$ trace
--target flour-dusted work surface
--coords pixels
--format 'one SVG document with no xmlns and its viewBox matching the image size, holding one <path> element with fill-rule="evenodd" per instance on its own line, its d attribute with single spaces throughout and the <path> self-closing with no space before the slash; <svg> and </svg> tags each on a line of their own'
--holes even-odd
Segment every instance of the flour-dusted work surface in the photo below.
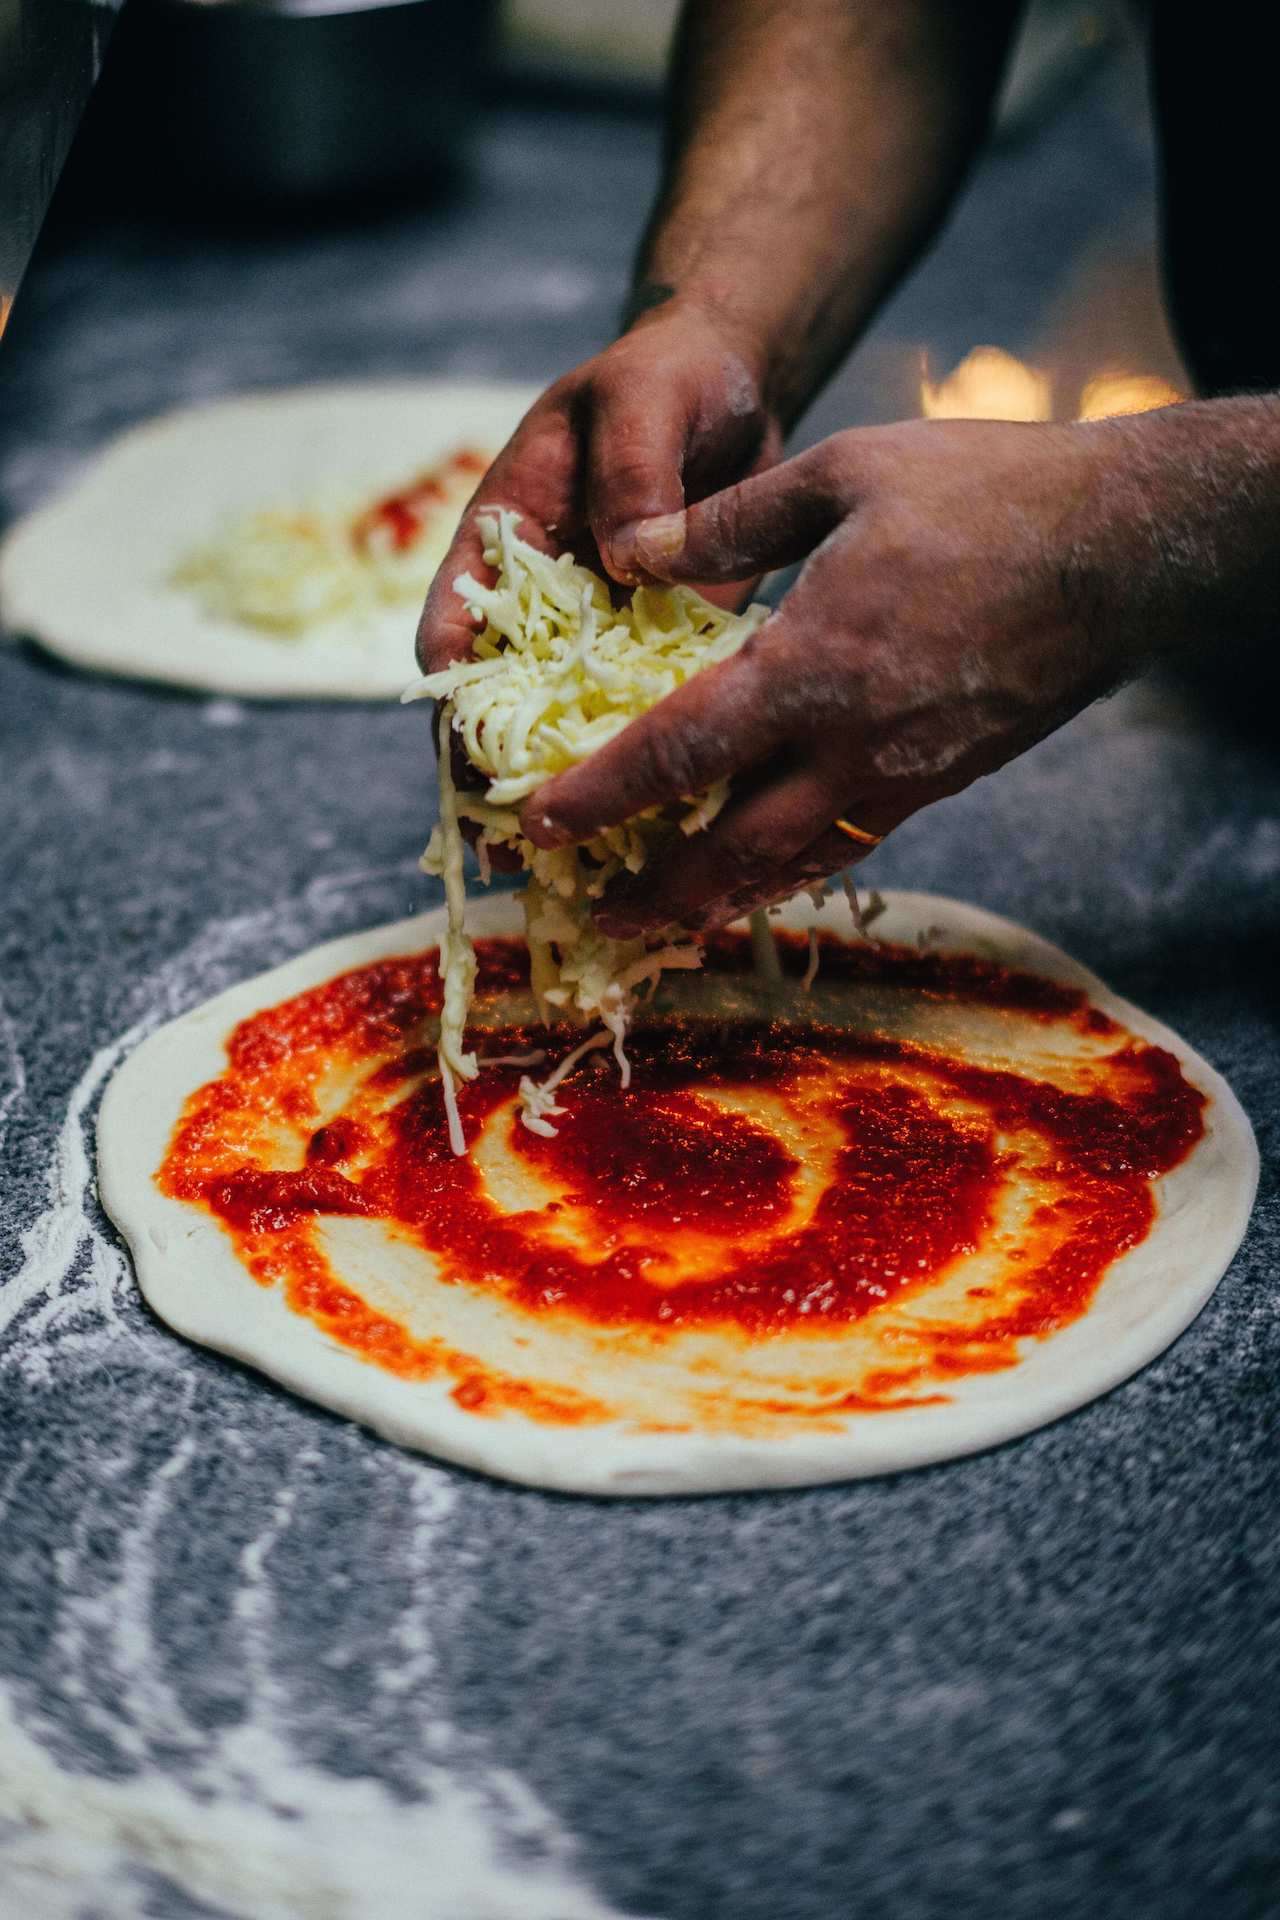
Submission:
<svg viewBox="0 0 1280 1920">
<path fill-rule="evenodd" d="M 0 1907 L 36 1920 L 578 1920 L 818 1920 L 867 1911 L 902 1917 L 1265 1916 L 1280 1901 L 1280 1807 L 1276 1806 L 1278 1262 L 1275 982 L 1280 973 L 1280 764 L 1171 692 L 1139 687 L 1089 714 L 1006 772 L 902 829 L 866 869 L 875 883 L 961 895 L 1037 929 L 1175 1030 L 1229 1080 L 1258 1132 L 1264 1184 L 1243 1249 L 1190 1331 L 1146 1370 L 1072 1417 L 993 1452 L 905 1476 L 799 1491 L 641 1503 L 543 1495 L 415 1458 L 171 1333 L 147 1312 L 91 1190 L 90 1147 L 100 1092 L 118 1060 L 160 1022 L 320 941 L 436 904 L 414 865 L 434 809 L 428 718 L 420 710 L 235 704 L 83 676 L 15 647 L 0 654 L 4 897 L 0 1110 L 5 1165 L 0 1418 Z M 472 186 L 448 209 L 309 236 L 184 236 L 110 224 L 42 259 L 0 349 L 0 483 L 6 520 L 35 505 L 109 434 L 164 408 L 226 391 L 321 377 L 548 377 L 605 334 L 652 172 L 655 134 L 644 122 L 497 115 Z M 1147 185 L 1146 163 L 1101 83 L 1029 147 L 995 157 L 939 259 L 906 290 L 821 417 L 875 411 L 874 371 L 925 339 L 943 366 L 984 337 L 1027 351 L 1069 256 Z"/>
</svg>

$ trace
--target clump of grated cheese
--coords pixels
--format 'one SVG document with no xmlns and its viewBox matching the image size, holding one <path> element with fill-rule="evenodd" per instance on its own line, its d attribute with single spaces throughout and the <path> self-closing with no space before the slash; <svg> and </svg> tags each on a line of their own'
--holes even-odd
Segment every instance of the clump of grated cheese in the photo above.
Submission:
<svg viewBox="0 0 1280 1920">
<path fill-rule="evenodd" d="M 498 573 L 492 588 L 464 573 L 454 588 L 484 625 L 468 658 L 419 680 L 402 698 L 441 700 L 439 739 L 440 821 L 421 860 L 422 869 L 444 880 L 448 921 L 440 961 L 445 992 L 437 1051 L 452 1150 L 467 1151 L 456 1100 L 457 1080 L 475 1078 L 482 1063 L 463 1047 L 476 970 L 475 951 L 466 932 L 463 820 L 476 824 L 481 878 L 489 879 L 489 847 L 515 848 L 527 873 L 523 900 L 532 987 L 541 1019 L 558 1013 L 602 1028 L 576 1046 L 541 1084 L 524 1074 L 519 1087 L 523 1123 L 535 1133 L 554 1136 L 558 1086 L 587 1054 L 611 1046 L 624 1089 L 631 1076 L 624 1041 L 638 995 L 665 971 L 702 965 L 702 948 L 687 931 L 669 927 L 654 941 L 609 939 L 594 925 L 592 907 L 619 873 L 639 871 L 675 834 L 700 832 L 716 818 L 728 797 L 728 782 L 685 798 L 685 811 L 676 817 L 651 809 L 581 845 L 546 852 L 521 834 L 518 805 L 541 785 L 605 745 L 633 720 L 708 666 L 732 657 L 769 614 L 757 603 L 738 615 L 718 608 L 688 587 L 641 588 L 616 608 L 605 581 L 566 555 L 550 558 L 519 536 L 514 512 L 498 509 L 479 515 L 485 562 Z M 753 916 L 752 933 L 758 978 L 776 992 L 784 982 L 764 912 Z M 489 782 L 482 795 L 457 790 L 449 751 L 456 733 L 470 762 Z M 874 893 L 863 907 L 848 871 L 841 876 L 857 935 L 864 936 L 885 905 Z M 818 968 L 817 935 L 812 935 L 803 989 L 812 987 Z M 833 888 L 826 881 L 809 889 L 819 906 Z"/>
<path fill-rule="evenodd" d="M 671 928 L 658 941 L 609 939 L 593 924 L 592 905 L 620 872 L 638 872 L 665 839 L 709 826 L 727 798 L 727 783 L 687 799 L 687 812 L 674 820 L 653 809 L 581 846 L 545 851 L 521 834 L 517 806 L 542 784 L 604 746 L 630 722 L 707 667 L 732 656 L 768 615 L 758 604 L 737 615 L 716 607 L 688 587 L 642 588 L 617 608 L 604 581 L 566 555 L 551 559 L 518 535 L 516 515 L 502 509 L 480 516 L 485 562 L 498 571 L 492 588 L 462 574 L 455 589 L 484 624 L 469 658 L 420 680 L 403 697 L 440 699 L 440 818 L 421 865 L 445 881 L 448 929 L 441 953 L 446 995 L 439 1036 L 441 1073 L 454 1151 L 465 1151 L 454 1095 L 457 1078 L 473 1078 L 477 1061 L 462 1046 L 476 963 L 463 924 L 463 819 L 477 824 L 482 867 L 493 844 L 517 849 L 528 875 L 523 901 L 533 990 L 541 1015 L 600 1021 L 603 1031 L 571 1056 L 572 1063 L 597 1046 L 611 1045 L 624 1088 L 630 1080 L 624 1040 L 638 991 L 669 969 L 699 967 L 702 953 L 690 934 Z M 521 1086 L 522 1118 L 535 1132 L 550 1132 L 554 1090 L 569 1067 L 567 1061 L 540 1087 L 526 1076 Z M 457 791 L 450 766 L 450 740 L 456 731 L 469 761 L 489 780 L 482 797 Z"/>
</svg>

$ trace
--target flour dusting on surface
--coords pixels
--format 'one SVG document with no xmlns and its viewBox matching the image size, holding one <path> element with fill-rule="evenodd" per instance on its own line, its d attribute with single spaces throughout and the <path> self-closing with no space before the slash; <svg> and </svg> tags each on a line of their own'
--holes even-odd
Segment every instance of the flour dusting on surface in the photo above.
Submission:
<svg viewBox="0 0 1280 1920">
<path fill-rule="evenodd" d="M 404 871 L 397 867 L 325 877 L 279 908 L 215 923 L 134 992 L 127 1029 L 95 1054 L 73 1091 L 48 1159 L 45 1208 L 23 1235 L 20 1268 L 0 1293 L 0 1365 L 17 1393 L 57 1392 L 82 1398 L 101 1494 L 71 1506 L 61 1534 L 53 1528 L 45 1595 L 57 1690 L 12 1677 L 0 1700 L 0 1894 L 25 1920 L 181 1920 L 210 1911 L 244 1920 L 618 1920 L 582 1878 L 572 1837 L 519 1776 L 452 1721 L 432 1625 L 471 1601 L 456 1560 L 440 1559 L 458 1515 L 455 1481 L 440 1467 L 393 1453 L 352 1428 L 327 1422 L 325 1449 L 307 1443 L 296 1404 L 253 1381 L 241 1425 L 216 1421 L 226 1378 L 147 1315 L 95 1196 L 90 1143 L 98 1099 L 114 1068 L 152 1027 L 251 972 L 359 920 L 369 901 L 403 903 Z M 353 1773 L 339 1761 L 342 1688 L 356 1679 L 386 1728 L 386 1764 Z M 19 1494 L 59 1511 L 34 1421 L 17 1456 L 0 1475 L 0 1552 Z M 335 1483 L 346 1497 L 332 1572 L 314 1571 L 332 1527 Z M 0 1123 L 22 1097 L 21 1062 L 11 1065 Z M 308 1607 L 311 1660 L 299 1662 L 299 1609 Z M 95 1394 L 117 1417 L 95 1418 Z"/>
<path fill-rule="evenodd" d="M 26 1093 L 26 1073 L 25 1064 L 18 1043 L 17 1030 L 0 993 L 0 1061 L 3 1065 L 4 1080 L 0 1096 L 0 1147 L 4 1146 L 13 1112 L 21 1106 Z"/>
</svg>

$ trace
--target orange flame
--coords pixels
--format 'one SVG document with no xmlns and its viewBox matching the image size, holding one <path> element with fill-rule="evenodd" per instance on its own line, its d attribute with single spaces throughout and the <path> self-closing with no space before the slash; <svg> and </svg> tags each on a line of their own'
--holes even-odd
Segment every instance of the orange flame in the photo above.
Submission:
<svg viewBox="0 0 1280 1920">
<path fill-rule="evenodd" d="M 1176 403 L 1184 398 L 1176 387 L 1160 375 L 1132 373 L 1116 370 L 1101 373 L 1087 382 L 1082 393 L 1078 417 L 1084 421 L 1138 413 Z"/>
<path fill-rule="evenodd" d="M 926 374 L 921 379 L 920 402 L 924 417 L 934 419 L 980 419 L 1027 422 L 1048 420 L 1051 416 L 1050 378 L 994 345 L 973 349 L 949 374 L 935 384 Z"/>
</svg>

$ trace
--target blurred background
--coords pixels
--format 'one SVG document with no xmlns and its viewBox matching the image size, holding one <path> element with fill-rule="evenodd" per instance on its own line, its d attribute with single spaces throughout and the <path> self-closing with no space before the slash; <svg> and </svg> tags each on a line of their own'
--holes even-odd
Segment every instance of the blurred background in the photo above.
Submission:
<svg viewBox="0 0 1280 1920">
<path fill-rule="evenodd" d="M 174 0 L 128 0 L 119 15 L 92 0 L 0 0 L 0 137 L 5 207 L 0 272 L 6 311 L 94 74 L 102 66 L 6 345 L 6 374 L 47 382 L 48 421 L 64 457 L 149 411 L 232 388 L 324 377 L 423 372 L 549 379 L 610 337 L 657 170 L 661 82 L 676 8 L 673 0 Z M 1035 0 L 1006 83 L 994 144 L 956 221 L 813 412 L 804 438 L 843 424 L 926 412 L 1069 417 L 1156 404 L 1187 385 L 1161 315 L 1155 263 L 1154 172 L 1142 64 L 1124 9 L 1110 0 Z M 21 509 L 43 485 L 18 475 L 9 500 Z"/>
</svg>

